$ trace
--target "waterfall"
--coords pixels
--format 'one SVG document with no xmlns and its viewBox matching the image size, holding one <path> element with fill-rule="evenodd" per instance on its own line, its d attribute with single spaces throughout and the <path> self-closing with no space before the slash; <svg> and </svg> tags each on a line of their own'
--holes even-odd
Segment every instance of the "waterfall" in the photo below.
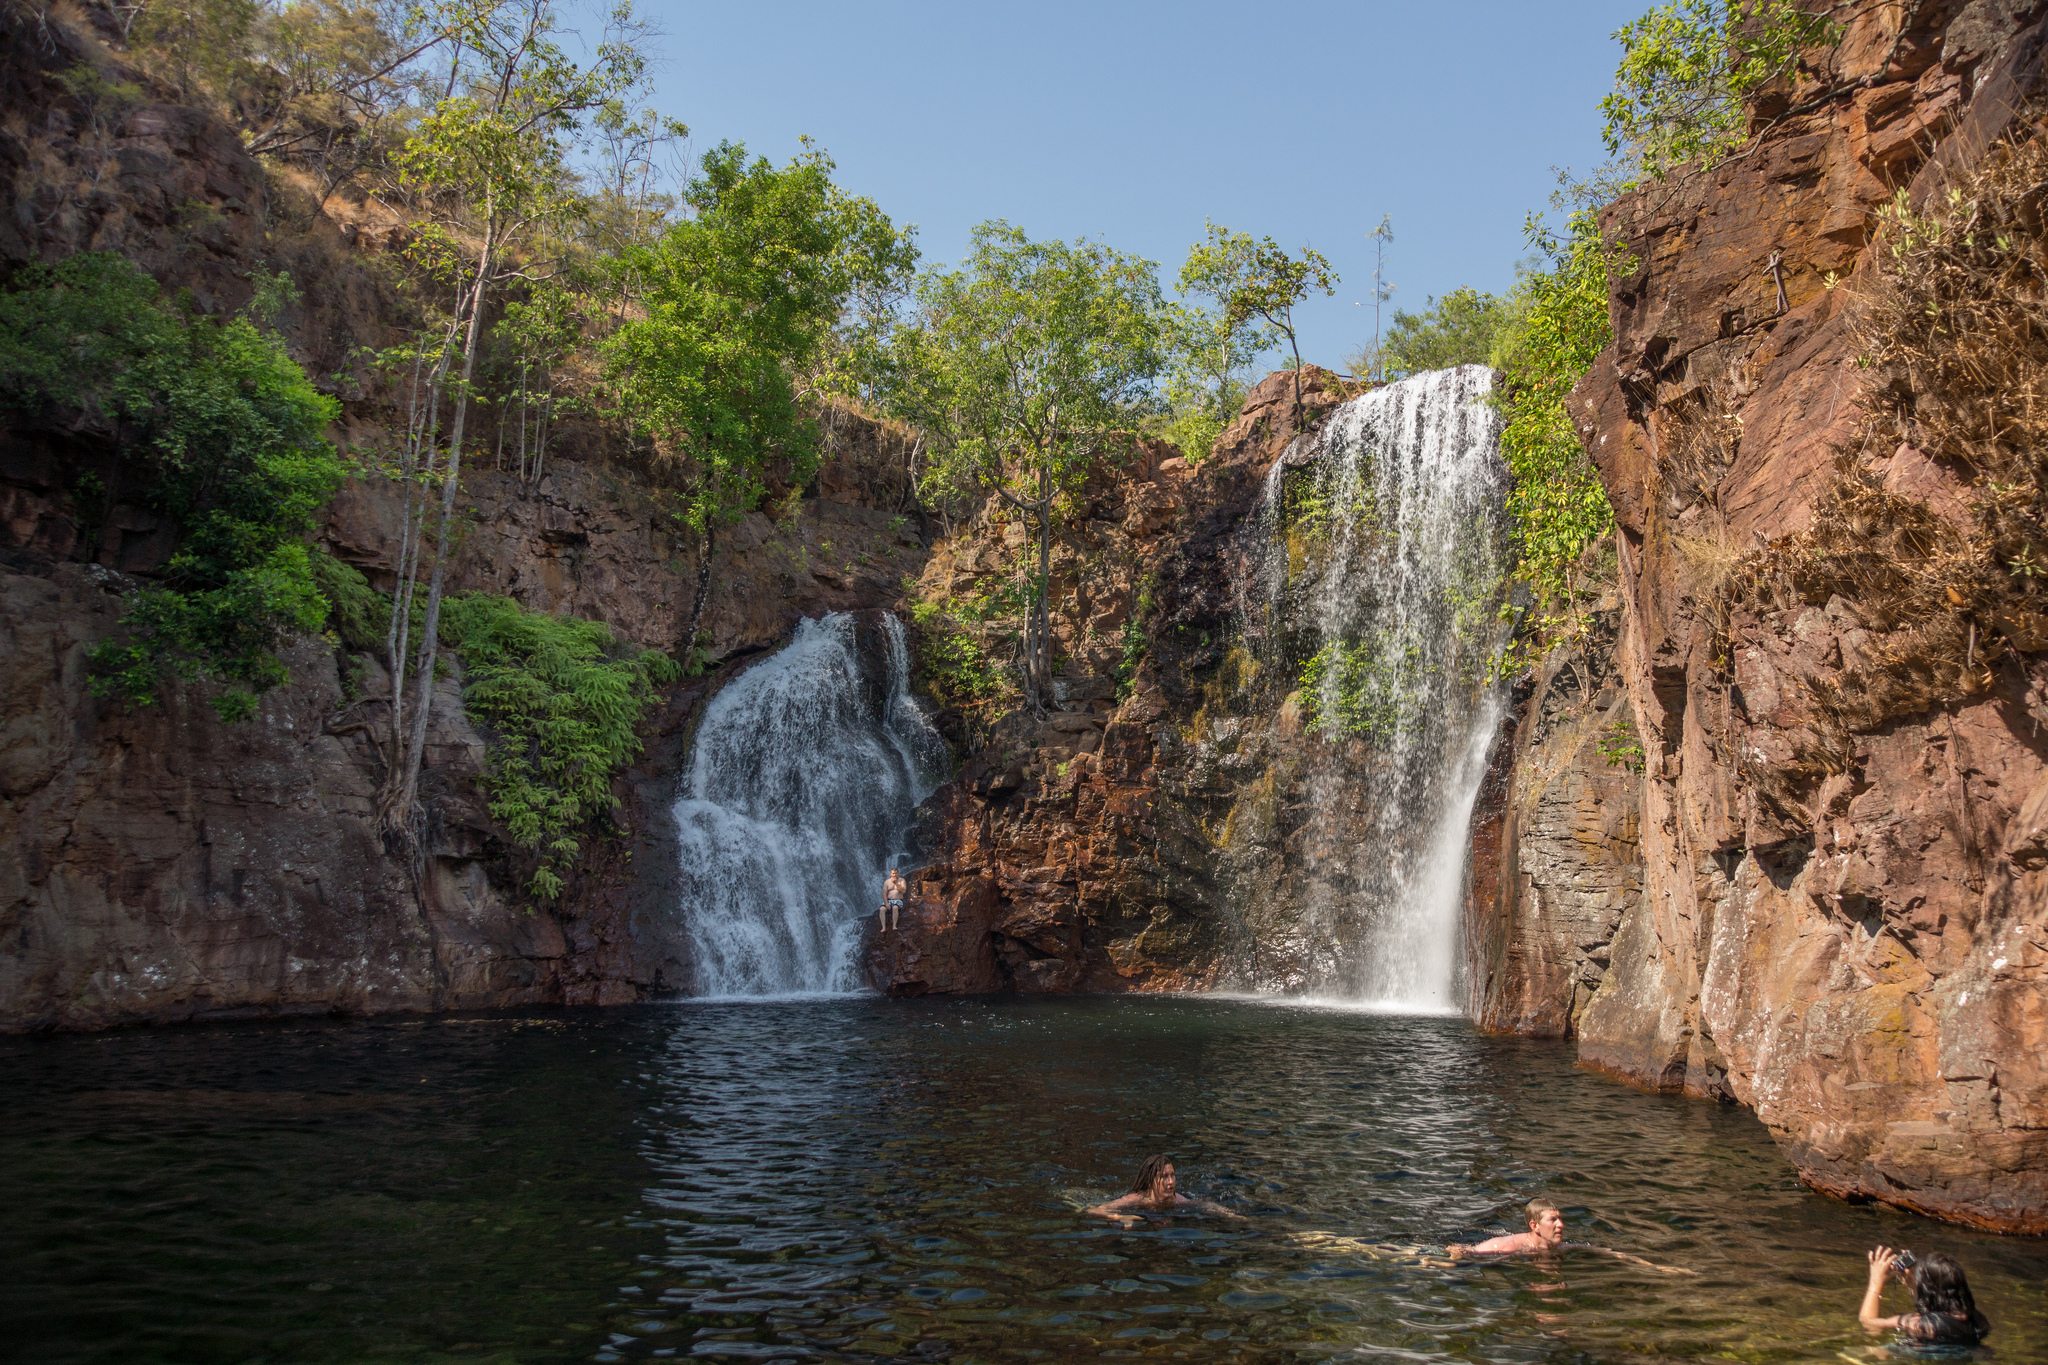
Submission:
<svg viewBox="0 0 2048 1365">
<path fill-rule="evenodd" d="M 945 746 L 909 693 L 908 653 L 901 622 L 884 614 L 878 631 L 844 612 L 801 621 L 790 644 L 730 682 L 706 707 L 674 814 L 680 841 L 679 900 L 688 927 L 700 995 L 737 996 L 850 992 L 859 988 L 858 947 L 879 900 L 884 869 L 903 858 L 913 811 L 944 776 Z"/>
<path fill-rule="evenodd" d="M 1423 1010 L 1453 1010 L 1459 1005 L 1459 933 L 1470 822 L 1503 706 L 1491 669 L 1503 634 L 1498 618 L 1505 553 L 1503 503 L 1506 483 L 1487 368 L 1468 366 L 1414 376 L 1353 399 L 1335 412 L 1313 442 L 1302 442 L 1276 465 L 1268 484 L 1261 583 L 1267 652 L 1287 666 L 1302 738 L 1293 783 L 1304 813 L 1290 855 L 1308 862 L 1298 893 L 1307 988 L 1366 1002 Z"/>
</svg>

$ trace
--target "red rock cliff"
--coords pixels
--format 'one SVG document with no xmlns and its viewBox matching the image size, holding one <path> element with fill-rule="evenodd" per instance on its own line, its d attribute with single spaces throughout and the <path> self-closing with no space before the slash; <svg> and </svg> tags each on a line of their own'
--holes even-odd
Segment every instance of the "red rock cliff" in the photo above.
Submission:
<svg viewBox="0 0 2048 1365">
<path fill-rule="evenodd" d="M 155 708 L 128 711 L 88 696 L 86 654 L 120 619 L 123 590 L 161 570 L 175 532 L 145 506 L 86 507 L 73 495 L 79 470 L 108 470 L 119 457 L 107 433 L 16 429 L 0 432 L 0 863 L 0 1031 L 284 1012 L 402 1010 L 624 1001 L 684 984 L 688 972 L 672 893 L 671 785 L 696 707 L 721 675 L 678 688 L 643 725 L 646 755 L 618 781 L 620 837 L 588 839 L 588 862 L 558 905 L 537 912 L 520 892 L 511 847 L 480 794 L 486 740 L 463 714 L 458 660 L 437 692 L 425 794 L 429 811 L 426 867 L 417 882 L 382 846 L 372 813 L 382 768 L 355 702 L 383 691 L 376 665 L 309 638 L 288 651 L 293 682 L 266 695 L 251 721 L 224 726 L 196 692 L 176 687 Z M 390 342 L 402 316 L 366 233 L 330 218 L 244 153 L 234 131 L 202 112 L 146 91 L 110 115 L 72 93 L 57 76 L 77 64 L 119 61 L 62 21 L 40 26 L 19 6 L 0 11 L 0 69 L 11 117 L 0 133 L 0 269 L 89 249 L 121 252 L 211 312 L 242 306 L 256 270 L 288 269 L 303 293 L 283 322 L 294 356 L 319 380 L 348 369 L 356 346 Z M 672 648 L 695 581 L 691 548 L 672 535 L 655 488 L 586 434 L 569 434 L 550 473 L 531 487 L 477 458 L 464 476 L 466 530 L 450 588 L 507 594 L 529 609 L 600 619 L 637 643 Z M 779 643 L 804 613 L 892 605 L 926 553 L 912 524 L 903 444 L 877 425 L 841 413 L 827 422 L 828 461 L 816 487 L 779 522 L 756 512 L 721 536 L 705 626 L 715 654 L 736 660 Z M 370 474 L 349 484 L 330 507 L 324 540 L 333 552 L 387 586 L 401 512 L 391 484 Z M 343 447 L 375 446 L 378 411 L 351 403 Z"/>
<path fill-rule="evenodd" d="M 1955 595 L 1956 616 L 1908 635 L 1867 592 L 1792 570 L 1825 539 L 1885 536 L 1894 522 L 1970 516 L 1971 476 L 1937 449 L 1871 447 L 1872 413 L 1898 404 L 1866 367 L 1865 303 L 1879 290 L 1879 210 L 1900 190 L 1921 205 L 1968 185 L 2000 137 L 2025 133 L 2048 74 L 2048 5 L 2010 2 L 1905 5 L 1859 7 L 1828 77 L 1769 94 L 1754 111 L 1761 139 L 1717 170 L 1630 195 L 1604 221 L 1639 263 L 1613 283 L 1614 342 L 1577 394 L 1582 430 L 1618 513 L 1621 621 L 1613 665 L 1645 752 L 1641 782 L 1618 798 L 1599 759 L 1533 740 L 1520 754 L 1506 842 L 1522 850 L 1479 937 L 1486 1019 L 1501 1026 L 1575 1032 L 1587 1063 L 1646 1085 L 1732 1099 L 1753 1108 L 1815 1187 L 1992 1228 L 2048 1233 L 2048 863 L 2039 852 L 2048 811 L 2048 745 L 2040 738 L 2042 663 L 2008 620 L 1998 660 Z M 1641 888 L 1611 925 L 1560 906 L 1559 889 L 1616 879 L 1568 850 L 1570 831 L 1596 830 L 1619 799 L 1640 825 Z M 1958 655 L 1929 673 L 1954 683 L 1908 689 L 1914 651 L 1938 636 Z M 1861 531 L 1845 523 L 1844 486 L 1879 490 L 1888 511 Z M 1545 840 L 1566 856 L 1528 859 Z"/>
</svg>

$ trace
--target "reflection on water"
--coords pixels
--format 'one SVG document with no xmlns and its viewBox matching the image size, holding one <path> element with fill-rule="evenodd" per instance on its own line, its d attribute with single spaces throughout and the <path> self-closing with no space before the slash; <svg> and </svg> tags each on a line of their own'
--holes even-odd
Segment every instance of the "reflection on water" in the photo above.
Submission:
<svg viewBox="0 0 2048 1365">
<path fill-rule="evenodd" d="M 1882 1240 L 1961 1256 L 2007 1361 L 2048 1359 L 2047 1244 L 1989 1238 L 1807 1194 L 1746 1114 L 1633 1092 L 1574 1070 L 1560 1046 L 1480 1037 L 1461 1022 L 1209 1001 L 1130 999 L 1048 1003 L 791 1002 L 519 1017 L 191 1030 L 0 1043 L 1 1320 L 24 1359 L 56 1361 L 534 1361 L 668 1358 L 917 1360 L 1353 1358 L 1513 1362 L 1882 1359 L 1853 1326 L 1866 1246 Z M 1674 1278 L 1582 1254 L 1555 1264 L 1440 1266 L 1411 1251 L 1510 1227 L 1518 1204 L 1540 1191 L 1564 1204 L 1576 1236 L 1699 1272 Z M 1185 1187 L 1251 1215 L 1247 1223 L 1184 1217 L 1122 1231 L 1074 1210 L 1117 1189 L 1152 1149 L 1176 1154 Z"/>
</svg>

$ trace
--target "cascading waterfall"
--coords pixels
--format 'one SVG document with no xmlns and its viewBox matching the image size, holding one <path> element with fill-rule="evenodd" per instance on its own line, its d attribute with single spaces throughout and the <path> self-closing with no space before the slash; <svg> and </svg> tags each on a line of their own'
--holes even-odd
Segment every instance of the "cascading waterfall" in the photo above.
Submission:
<svg viewBox="0 0 2048 1365">
<path fill-rule="evenodd" d="M 1296 780 L 1306 812 L 1294 856 L 1330 862 L 1302 877 L 1303 934 L 1313 966 L 1304 984 L 1319 992 L 1417 1010 L 1453 1010 L 1459 1004 L 1459 929 L 1470 822 L 1503 706 L 1490 669 L 1503 635 L 1498 621 L 1504 554 L 1505 471 L 1498 452 L 1499 420 L 1489 400 L 1491 371 L 1471 366 L 1413 376 L 1340 406 L 1316 438 L 1277 463 L 1267 489 L 1264 632 L 1298 673 L 1297 700 L 1307 734 Z"/>
<path fill-rule="evenodd" d="M 743 996 L 849 992 L 859 988 L 858 944 L 879 899 L 883 870 L 902 857 L 914 809 L 943 779 L 946 757 L 943 742 L 909 693 L 909 656 L 900 621 L 884 614 L 877 639 L 850 613 L 801 621 L 790 644 L 729 683 L 706 708 L 674 814 L 680 839 L 679 903 L 688 926 L 700 995 Z"/>
</svg>

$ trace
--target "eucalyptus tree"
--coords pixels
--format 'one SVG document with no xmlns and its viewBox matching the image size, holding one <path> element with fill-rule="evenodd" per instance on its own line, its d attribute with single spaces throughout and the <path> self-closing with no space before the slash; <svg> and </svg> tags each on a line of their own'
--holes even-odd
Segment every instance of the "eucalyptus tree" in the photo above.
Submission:
<svg viewBox="0 0 2048 1365">
<path fill-rule="evenodd" d="M 1168 412 L 1157 429 L 1189 459 L 1199 461 L 1210 453 L 1218 436 L 1241 407 L 1248 386 L 1244 375 L 1250 365 L 1278 339 L 1275 331 L 1262 325 L 1231 326 L 1221 309 L 1185 303 L 1169 304 L 1168 327 L 1170 358 L 1162 389 Z"/>
<path fill-rule="evenodd" d="M 1327 258 L 1312 248 L 1304 247 L 1298 256 L 1289 254 L 1269 237 L 1258 238 L 1210 222 L 1205 240 L 1192 247 L 1176 283 L 1183 294 L 1212 299 L 1221 307 L 1225 327 L 1233 332 L 1262 325 L 1287 341 L 1294 363 L 1294 391 L 1298 413 L 1301 401 L 1300 370 L 1302 364 L 1292 310 L 1312 292 L 1331 295 L 1339 278 Z"/>
<path fill-rule="evenodd" d="M 869 200 L 847 194 L 833 183 L 831 158 L 812 149 L 780 168 L 732 143 L 707 153 L 683 195 L 689 216 L 671 225 L 652 245 L 627 250 L 618 265 L 637 280 L 638 311 L 602 344 L 605 372 L 622 414 L 652 447 L 655 463 L 679 486 L 679 518 L 697 540 L 697 583 L 679 638 L 683 664 L 691 666 L 707 598 L 717 530 L 759 504 L 770 464 L 786 460 L 797 483 L 805 482 L 816 467 L 818 431 L 805 380 L 856 298 L 906 289 L 917 259 L 914 242 Z"/>
<path fill-rule="evenodd" d="M 976 227 L 967 257 L 960 267 L 927 271 L 918 285 L 915 316 L 894 338 L 889 406 L 927 433 L 932 452 L 922 478 L 927 496 L 993 495 L 1027 522 L 1035 554 L 1024 633 L 1024 679 L 1027 701 L 1041 707 L 1051 681 L 1050 564 L 1054 528 L 1089 475 L 1128 443 L 1138 422 L 1158 409 L 1156 383 L 1168 360 L 1169 312 L 1152 263 L 1087 240 L 1035 242 L 1008 222 L 992 221 Z"/>
<path fill-rule="evenodd" d="M 579 64 L 558 44 L 551 0 L 440 0 L 424 26 L 451 34 L 444 93 L 424 111 L 395 159 L 399 184 L 418 208 L 410 254 L 453 295 L 450 309 L 418 344 L 403 350 L 413 372 L 410 417 L 396 472 L 407 491 L 387 645 L 392 680 L 386 780 L 378 801 L 385 835 L 416 858 L 418 847 L 418 787 L 429 723 L 441 613 L 481 331 L 498 289 L 543 272 L 521 250 L 578 210 L 581 200 L 569 159 L 593 113 L 617 101 L 640 82 L 645 64 L 625 42 L 600 41 L 589 64 Z"/>
</svg>

